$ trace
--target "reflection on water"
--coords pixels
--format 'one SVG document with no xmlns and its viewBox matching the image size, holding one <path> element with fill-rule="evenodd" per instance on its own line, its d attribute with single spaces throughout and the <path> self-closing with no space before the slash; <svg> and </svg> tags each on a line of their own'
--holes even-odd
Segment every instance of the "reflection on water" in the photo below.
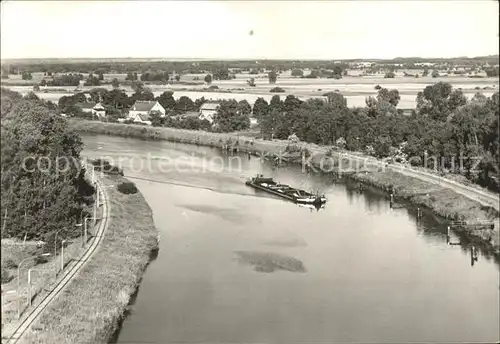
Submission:
<svg viewBox="0 0 500 344">
<path fill-rule="evenodd" d="M 417 220 L 417 209 L 397 199 L 391 210 L 387 193 L 367 187 L 361 191 L 358 184 L 344 178 L 333 184 L 331 175 L 302 174 L 300 166 L 285 166 L 275 169 L 255 158 L 241 158 L 241 169 L 228 168 L 228 157 L 211 148 L 101 136 L 97 137 L 84 136 L 85 154 L 92 158 L 103 155 L 120 156 L 120 149 L 140 160 L 149 152 L 158 157 L 183 157 L 196 153 L 197 160 L 192 161 L 193 166 L 200 166 L 204 160 L 219 156 L 214 165 L 218 171 L 197 172 L 189 169 L 163 171 L 158 167 L 162 160 L 153 160 L 151 170 L 132 170 L 124 165 L 125 176 L 131 175 L 153 210 L 155 223 L 162 238 L 157 259 L 147 269 L 131 316 L 126 319 L 117 339 L 118 343 L 144 342 L 161 343 L 202 343 L 377 342 L 392 343 L 415 342 L 496 342 L 500 331 L 498 267 L 479 246 L 471 261 L 471 244 L 453 232 L 450 242 L 461 242 L 455 247 L 446 241 L 447 223 L 424 210 Z M 258 193 L 244 184 L 248 177 L 259 173 L 301 189 L 323 191 L 328 199 L 326 206 L 318 211 L 300 207 L 293 203 Z M 97 141 L 103 149 L 97 150 Z"/>
</svg>

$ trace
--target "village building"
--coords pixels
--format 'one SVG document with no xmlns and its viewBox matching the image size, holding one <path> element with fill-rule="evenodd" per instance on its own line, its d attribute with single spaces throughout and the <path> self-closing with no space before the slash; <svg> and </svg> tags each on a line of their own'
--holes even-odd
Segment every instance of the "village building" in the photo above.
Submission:
<svg viewBox="0 0 500 344">
<path fill-rule="evenodd" d="M 219 102 L 209 101 L 211 102 L 206 102 L 200 107 L 199 114 L 199 119 L 202 120 L 206 120 L 212 124 L 217 113 L 220 104 Z"/>
<path fill-rule="evenodd" d="M 165 117 L 166 111 L 161 104 L 157 101 L 136 101 L 133 106 L 129 109 L 128 119 L 132 120 L 137 123 L 151 124 L 150 117 L 151 113 L 155 112 L 159 112 L 161 115 L 161 117 Z"/>
</svg>

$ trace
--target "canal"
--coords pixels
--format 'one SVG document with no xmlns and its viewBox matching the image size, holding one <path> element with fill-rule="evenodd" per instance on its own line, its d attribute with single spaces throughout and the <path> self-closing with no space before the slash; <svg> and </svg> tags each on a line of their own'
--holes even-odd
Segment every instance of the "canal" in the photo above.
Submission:
<svg viewBox="0 0 500 344">
<path fill-rule="evenodd" d="M 474 261 L 468 244 L 448 245 L 446 237 L 446 223 L 427 213 L 417 222 L 416 210 L 401 203 L 391 209 L 387 197 L 382 193 L 368 189 L 358 192 L 354 182 L 333 182 L 333 176 L 302 173 L 300 165 L 275 169 L 254 157 L 225 155 L 216 149 L 165 142 L 145 141 L 115 137 L 82 135 L 86 146 L 83 154 L 91 158 L 102 157 L 122 165 L 126 176 L 137 184 L 153 211 L 154 220 L 161 237 L 160 253 L 147 269 L 130 314 L 113 340 L 119 343 L 290 343 L 379 342 L 392 343 L 415 342 L 493 342 L 499 340 L 499 265 L 482 251 Z M 310 190 L 321 190 L 330 199 L 323 210 L 307 209 L 244 186 L 245 179 L 258 173 L 273 176 L 281 182 Z M 461 240 L 452 236 L 452 243 Z"/>
</svg>

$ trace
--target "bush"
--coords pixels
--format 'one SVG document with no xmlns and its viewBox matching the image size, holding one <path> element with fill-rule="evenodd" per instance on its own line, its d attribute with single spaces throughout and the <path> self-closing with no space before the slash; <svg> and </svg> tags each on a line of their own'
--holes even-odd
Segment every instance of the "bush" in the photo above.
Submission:
<svg viewBox="0 0 500 344">
<path fill-rule="evenodd" d="M 282 93 L 286 91 L 283 88 L 279 87 L 275 87 L 271 89 L 270 92 L 273 93 Z"/>
<path fill-rule="evenodd" d="M 96 159 L 92 161 L 91 162 L 91 163 L 94 167 L 96 171 L 100 171 L 108 174 L 115 175 L 119 175 L 123 176 L 123 170 L 116 166 L 111 165 L 109 161 L 100 159 Z"/>
<path fill-rule="evenodd" d="M 122 182 L 122 183 L 118 185 L 118 191 L 124 194 L 134 194 L 138 192 L 138 190 L 134 183 L 132 182 Z"/>
<path fill-rule="evenodd" d="M 1 284 L 7 283 L 11 281 L 13 278 L 13 277 L 8 271 L 8 270 L 2 267 L 1 270 Z"/>
<path fill-rule="evenodd" d="M 18 265 L 14 260 L 9 258 L 10 259 L 6 259 L 3 263 L 2 261 L 2 267 L 8 269 L 14 269 L 18 267 Z"/>
<path fill-rule="evenodd" d="M 35 265 L 44 264 L 48 262 L 48 258 L 45 256 L 37 256 L 34 260 Z"/>
</svg>

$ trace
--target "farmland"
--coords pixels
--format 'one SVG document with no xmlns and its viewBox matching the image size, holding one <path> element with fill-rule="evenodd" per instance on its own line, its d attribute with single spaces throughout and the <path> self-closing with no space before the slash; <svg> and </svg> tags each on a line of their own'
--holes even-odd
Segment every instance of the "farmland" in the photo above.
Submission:
<svg viewBox="0 0 500 344">
<path fill-rule="evenodd" d="M 352 70 L 341 79 L 327 79 L 323 78 L 313 79 L 290 77 L 290 71 L 285 71 L 279 75 L 276 84 L 269 84 L 267 73 L 251 75 L 244 73 L 235 74 L 235 79 L 227 80 L 215 80 L 211 83 L 212 89 L 208 90 L 207 86 L 203 81 L 205 74 L 183 74 L 179 82 L 174 82 L 168 85 L 144 82 L 145 86 L 149 87 L 156 97 L 167 90 L 172 90 L 176 99 L 182 96 L 187 96 L 193 99 L 204 97 L 208 99 L 232 99 L 241 100 L 245 99 L 252 105 L 259 96 L 269 101 L 274 94 L 270 92 L 271 88 L 278 86 L 284 89 L 285 93 L 278 93 L 284 97 L 288 94 L 292 94 L 303 100 L 311 98 L 320 97 L 326 92 L 338 91 L 347 98 L 348 106 L 365 106 L 365 98 L 369 96 L 376 96 L 377 90 L 373 87 L 380 85 L 389 89 L 398 89 L 401 97 L 399 108 L 415 108 L 417 93 L 421 91 L 428 85 L 441 81 L 449 83 L 455 88 L 461 88 L 464 94 L 470 99 L 477 91 L 488 97 L 498 90 L 499 77 L 487 78 L 470 78 L 463 76 L 447 76 L 434 78 L 430 76 L 417 78 L 404 76 L 402 72 L 396 73 L 396 78 L 384 78 L 384 74 L 360 76 L 360 70 Z M 33 80 L 22 80 L 20 75 L 10 75 L 9 79 L 3 80 L 1 84 L 24 95 L 33 90 L 33 85 L 39 83 L 44 77 L 44 73 L 33 73 Z M 52 87 L 48 86 L 35 93 L 41 98 L 57 102 L 60 97 L 73 94 L 75 87 Z M 120 87 L 125 90 L 130 96 L 133 92 L 129 82 L 125 80 L 126 74 L 104 74 L 104 79 L 100 87 L 112 89 L 111 81 L 116 78 L 120 83 Z M 246 84 L 250 77 L 254 78 L 256 86 L 252 87 Z M 96 86 L 84 86 L 82 90 L 91 90 Z M 421 73 L 421 70 L 409 70 L 408 73 Z M 89 74 L 83 74 L 85 78 Z"/>
</svg>

